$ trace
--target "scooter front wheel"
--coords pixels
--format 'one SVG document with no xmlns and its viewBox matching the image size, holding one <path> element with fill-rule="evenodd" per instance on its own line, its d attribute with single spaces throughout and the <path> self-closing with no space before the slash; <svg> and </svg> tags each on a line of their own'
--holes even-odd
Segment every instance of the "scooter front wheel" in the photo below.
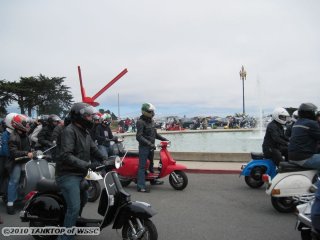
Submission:
<svg viewBox="0 0 320 240">
<path fill-rule="evenodd" d="M 127 221 L 124 225 L 122 229 L 122 238 L 125 240 L 135 240 L 133 239 L 142 240 L 156 240 L 158 239 L 158 235 L 157 230 L 155 226 L 151 220 L 147 219 L 132 219 Z"/>
<path fill-rule="evenodd" d="M 169 176 L 169 182 L 172 187 L 176 190 L 182 190 L 187 186 L 188 182 L 188 178 L 185 172 L 177 170 L 177 171 L 172 172 Z"/>
</svg>

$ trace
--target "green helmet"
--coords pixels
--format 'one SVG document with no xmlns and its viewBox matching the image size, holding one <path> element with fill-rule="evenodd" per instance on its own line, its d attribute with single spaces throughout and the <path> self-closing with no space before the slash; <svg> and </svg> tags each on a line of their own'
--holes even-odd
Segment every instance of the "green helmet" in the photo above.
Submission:
<svg viewBox="0 0 320 240">
<path fill-rule="evenodd" d="M 110 114 L 106 113 L 102 115 L 100 119 L 101 122 L 105 124 L 110 124 L 110 123 L 112 120 L 112 118 Z"/>
<path fill-rule="evenodd" d="M 144 103 L 143 105 L 142 103 L 141 111 L 143 115 L 149 118 L 152 118 L 155 114 L 155 109 L 154 105 L 153 105 L 150 103 Z"/>
</svg>

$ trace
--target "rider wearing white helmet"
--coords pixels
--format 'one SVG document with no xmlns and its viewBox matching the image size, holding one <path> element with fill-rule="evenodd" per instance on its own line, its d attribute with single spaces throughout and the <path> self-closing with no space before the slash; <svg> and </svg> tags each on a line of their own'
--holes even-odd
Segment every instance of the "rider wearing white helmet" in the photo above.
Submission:
<svg viewBox="0 0 320 240">
<path fill-rule="evenodd" d="M 283 159 L 283 155 L 287 160 L 288 150 L 287 151 L 288 143 L 288 139 L 285 135 L 283 126 L 286 124 L 290 116 L 286 109 L 281 107 L 277 107 L 279 108 L 275 108 L 272 114 L 272 121 L 268 124 L 262 146 L 264 154 L 266 158 L 270 158 L 274 161 L 277 166 L 279 163 Z"/>
</svg>

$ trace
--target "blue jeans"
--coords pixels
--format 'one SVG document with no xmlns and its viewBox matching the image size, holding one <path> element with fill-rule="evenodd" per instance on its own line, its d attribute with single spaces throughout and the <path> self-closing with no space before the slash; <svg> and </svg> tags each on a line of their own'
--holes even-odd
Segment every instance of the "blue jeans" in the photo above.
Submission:
<svg viewBox="0 0 320 240">
<path fill-rule="evenodd" d="M 70 175 L 65 175 L 63 176 L 56 177 L 56 181 L 62 193 L 67 205 L 67 210 L 65 215 L 64 222 L 63 226 L 67 228 L 72 227 L 76 225 L 76 221 L 82 208 L 87 201 L 87 191 L 80 192 L 80 183 L 83 179 L 83 177 Z M 71 235 L 62 235 L 64 236 L 59 236 L 58 240 L 71 240 L 75 237 Z"/>
<path fill-rule="evenodd" d="M 16 201 L 18 197 L 17 192 L 19 182 L 21 174 L 22 166 L 21 164 L 15 164 L 10 174 L 10 177 L 8 185 L 8 202 L 12 202 Z"/>
<path fill-rule="evenodd" d="M 98 148 L 102 155 L 108 157 L 110 152 L 110 148 L 106 146 L 102 145 L 98 145 Z"/>
<path fill-rule="evenodd" d="M 302 165 L 302 167 L 309 168 L 318 169 L 316 170 L 320 171 L 320 154 L 315 154 L 309 158 L 305 160 L 303 161 L 305 161 Z"/>
<path fill-rule="evenodd" d="M 320 232 L 320 183 L 318 180 L 316 184 L 316 185 L 318 189 L 317 190 L 315 194 L 315 199 L 313 205 L 312 204 L 311 215 L 312 225 L 314 229 L 318 232 Z"/>
<path fill-rule="evenodd" d="M 317 180 L 316 184 L 318 188 L 315 194 L 315 200 L 311 210 L 311 214 L 312 224 L 313 228 L 319 232 L 320 232 L 320 182 L 318 181 Z M 318 170 L 319 172 L 320 170 L 320 154 L 314 154 L 313 156 L 305 160 L 305 161 L 302 166 L 308 168 L 313 168 Z"/>
<path fill-rule="evenodd" d="M 148 159 L 149 157 L 150 163 L 149 169 L 152 173 L 153 171 L 153 161 L 154 151 L 151 151 L 150 147 L 146 146 L 139 146 L 139 163 L 137 179 L 137 188 L 140 189 L 144 188 L 146 187 L 145 182 L 145 167 Z"/>
</svg>

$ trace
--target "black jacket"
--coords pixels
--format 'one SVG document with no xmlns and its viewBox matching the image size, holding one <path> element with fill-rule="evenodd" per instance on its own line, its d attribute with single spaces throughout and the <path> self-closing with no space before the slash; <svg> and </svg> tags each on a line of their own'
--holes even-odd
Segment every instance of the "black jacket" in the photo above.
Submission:
<svg viewBox="0 0 320 240">
<path fill-rule="evenodd" d="M 155 122 L 153 120 L 142 115 L 138 120 L 136 123 L 137 130 L 136 137 L 137 141 L 138 141 L 140 146 L 150 146 L 150 145 L 155 143 L 155 139 L 157 139 L 163 141 L 167 141 L 167 139 L 162 136 L 159 134 L 158 134 L 155 126 Z"/>
<path fill-rule="evenodd" d="M 72 123 L 63 129 L 61 134 L 60 139 L 58 146 L 59 150 L 59 156 L 57 156 L 56 172 L 56 176 L 69 175 L 76 175 L 84 177 L 87 173 L 88 168 L 91 162 L 90 160 L 92 156 L 100 160 L 106 160 L 104 156 L 100 152 L 95 144 L 91 138 L 90 133 Z"/>
<path fill-rule="evenodd" d="M 38 143 L 42 146 L 40 147 L 47 148 L 53 146 L 52 135 L 54 128 L 53 126 L 47 125 L 42 128 L 38 135 Z"/>
<path fill-rule="evenodd" d="M 105 125 L 100 124 L 96 126 L 95 133 L 95 139 L 93 140 L 97 140 L 98 145 L 103 145 L 109 147 L 110 145 L 110 140 L 114 139 L 113 138 L 113 135 L 111 130 L 109 126 L 105 126 Z"/>
<path fill-rule="evenodd" d="M 285 135 L 283 125 L 274 120 L 268 124 L 264 138 L 263 145 L 262 143 L 263 152 L 269 152 L 269 149 L 280 149 L 288 146 L 288 139 Z"/>
<path fill-rule="evenodd" d="M 14 161 L 15 158 L 20 157 L 27 156 L 28 152 L 31 152 L 31 146 L 29 138 L 27 135 L 28 134 L 23 134 L 19 135 L 17 131 L 15 129 L 10 135 L 9 142 L 8 142 L 11 160 Z"/>
<path fill-rule="evenodd" d="M 317 149 L 320 138 L 320 130 L 319 126 L 317 122 L 313 120 L 303 118 L 299 118 L 295 124 L 293 125 L 292 132 L 288 149 L 289 153 L 289 160 L 295 160 L 297 161 L 306 159 L 317 153 L 318 149 Z"/>
</svg>

